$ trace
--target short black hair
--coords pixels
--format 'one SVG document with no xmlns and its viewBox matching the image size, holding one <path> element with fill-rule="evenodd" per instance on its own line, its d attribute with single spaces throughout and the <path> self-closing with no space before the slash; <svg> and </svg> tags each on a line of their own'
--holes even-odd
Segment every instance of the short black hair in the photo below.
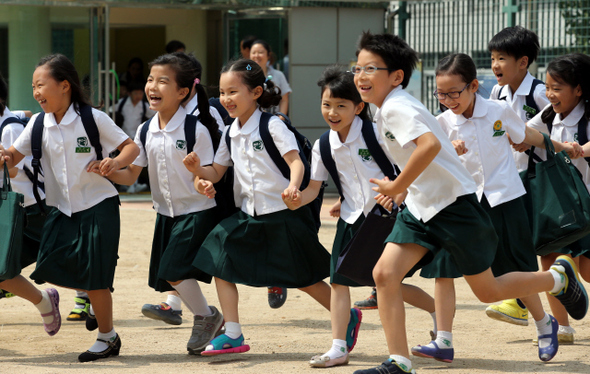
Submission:
<svg viewBox="0 0 590 374">
<path fill-rule="evenodd" d="M 350 72 L 337 65 L 331 65 L 324 70 L 321 77 L 317 83 L 321 90 L 322 97 L 327 88 L 330 89 L 331 98 L 337 98 L 352 101 L 354 105 L 358 105 L 363 102 L 354 82 L 354 75 Z M 358 116 L 364 120 L 370 120 L 369 106 L 366 102 L 364 108 Z"/>
<path fill-rule="evenodd" d="M 535 61 L 538 55 L 540 48 L 538 37 L 535 32 L 519 26 L 505 28 L 495 35 L 488 44 L 488 49 L 490 53 L 494 51 L 503 52 L 516 59 L 520 59 L 524 56 L 528 56 L 528 63 L 527 68 Z"/>
<path fill-rule="evenodd" d="M 241 41 L 242 48 L 247 49 L 251 48 L 254 43 L 258 38 L 252 35 L 246 35 Z"/>
<path fill-rule="evenodd" d="M 386 33 L 380 34 L 373 34 L 369 31 L 365 31 L 361 36 L 358 45 L 356 56 L 358 57 L 359 53 L 363 49 L 380 56 L 384 61 L 390 73 L 400 69 L 404 72 L 404 76 L 401 86 L 406 89 L 412 74 L 419 60 L 418 53 L 411 48 L 405 41 L 398 36 Z"/>
<path fill-rule="evenodd" d="M 171 40 L 166 46 L 166 51 L 168 54 L 176 52 L 180 50 L 181 49 L 185 50 L 186 48 L 185 44 L 180 41 L 176 40 Z"/>
</svg>

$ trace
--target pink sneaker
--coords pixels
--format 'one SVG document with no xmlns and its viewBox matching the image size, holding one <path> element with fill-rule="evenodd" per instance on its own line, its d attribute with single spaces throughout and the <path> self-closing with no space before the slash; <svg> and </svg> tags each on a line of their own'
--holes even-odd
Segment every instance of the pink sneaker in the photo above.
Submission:
<svg viewBox="0 0 590 374">
<path fill-rule="evenodd" d="M 47 333 L 51 336 L 57 334 L 60 329 L 61 325 L 61 317 L 59 309 L 59 295 L 57 290 L 53 288 L 48 288 L 44 291 L 46 291 L 50 299 L 51 305 L 52 303 L 52 308 L 51 312 L 40 315 L 43 317 L 53 316 L 53 321 L 48 324 L 44 323 L 44 328 Z"/>
</svg>

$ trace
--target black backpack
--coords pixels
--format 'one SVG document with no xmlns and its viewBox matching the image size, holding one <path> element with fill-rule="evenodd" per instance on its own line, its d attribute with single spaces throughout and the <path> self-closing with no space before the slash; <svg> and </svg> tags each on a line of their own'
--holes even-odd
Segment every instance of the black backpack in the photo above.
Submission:
<svg viewBox="0 0 590 374">
<path fill-rule="evenodd" d="M 269 120 L 273 115 L 266 112 L 262 112 L 259 127 L 259 132 L 265 148 L 267 152 L 284 177 L 290 181 L 290 169 L 288 165 L 281 155 L 273 140 L 269 130 Z M 287 127 L 294 135 L 299 147 L 299 154 L 304 166 L 304 175 L 300 190 L 304 190 L 309 185 L 311 172 L 310 164 L 312 152 L 312 146 L 309 140 L 296 129 L 291 123 L 289 117 L 282 113 L 276 113 L 275 116 L 282 116 L 285 120 L 283 121 Z M 324 189 L 326 185 L 323 183 L 318 196 L 309 204 L 317 231 L 321 225 L 320 213 L 323 200 Z M 231 155 L 231 143 L 228 128 L 225 138 L 228 149 Z"/>
<path fill-rule="evenodd" d="M 24 127 L 27 124 L 20 119 L 16 117 L 7 117 L 0 125 L 0 143 L 1 141 L 3 132 L 5 127 L 9 124 L 14 123 L 20 124 Z M 34 177 L 32 172 L 27 166 L 23 166 L 23 170 L 28 178 L 33 184 L 34 182 Z M 40 182 L 39 181 L 38 186 L 44 193 L 44 183 Z"/>
<path fill-rule="evenodd" d="M 526 112 L 526 116 L 527 120 L 532 119 L 540 110 L 534 99 L 534 92 L 537 86 L 545 83 L 538 79 L 534 79 L 529 93 L 525 99 L 526 104 L 523 106 L 523 110 Z M 506 97 L 500 97 L 505 86 L 501 86 L 498 95 L 498 100 L 506 101 Z"/>
<path fill-rule="evenodd" d="M 45 114 L 44 112 L 40 112 L 33 124 L 31 139 L 33 175 L 33 194 L 42 212 L 45 213 L 38 191 L 39 184 L 38 179 L 38 175 L 41 174 L 41 165 L 40 160 L 42 156 L 42 142 L 44 127 L 43 123 Z M 98 128 L 92 114 L 92 107 L 88 105 L 79 105 L 79 110 L 82 122 L 89 139 L 91 146 L 94 147 L 97 155 L 97 160 L 101 160 L 103 159 Z"/>
<path fill-rule="evenodd" d="M 400 172 L 396 165 L 392 164 L 379 144 L 374 131 L 372 122 L 368 120 L 363 120 L 361 131 L 362 136 L 368 148 L 369 152 L 383 173 L 392 181 L 395 179 Z M 324 165 L 328 171 L 335 184 L 342 202 L 345 198 L 342 192 L 342 187 L 338 173 L 336 164 L 331 154 L 331 149 L 329 137 L 330 129 L 320 136 L 320 154 Z"/>
<path fill-rule="evenodd" d="M 235 204 L 235 201 L 233 193 L 233 172 L 229 168 L 221 180 L 214 184 L 216 190 L 216 194 L 215 198 L 217 207 L 218 214 L 221 219 L 228 217 L 237 211 L 238 209 Z M 184 132 L 186 143 L 187 154 L 193 151 L 196 140 L 195 134 L 198 118 L 193 115 L 187 114 L 184 125 Z M 147 134 L 152 117 L 145 122 L 140 131 L 140 139 L 145 150 Z M 219 143 L 215 144 L 214 141 L 214 151 L 217 151 Z"/>
</svg>

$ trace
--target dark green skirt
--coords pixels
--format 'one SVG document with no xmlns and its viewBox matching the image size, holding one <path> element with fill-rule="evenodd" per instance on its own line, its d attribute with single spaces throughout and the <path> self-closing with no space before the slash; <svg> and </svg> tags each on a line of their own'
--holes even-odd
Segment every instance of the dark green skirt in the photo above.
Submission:
<svg viewBox="0 0 590 374">
<path fill-rule="evenodd" d="M 356 287 L 363 286 L 344 276 L 339 274 L 335 271 L 339 256 L 354 236 L 357 231 L 365 220 L 365 216 L 361 215 L 353 225 L 349 224 L 340 218 L 337 223 L 337 229 L 332 249 L 331 257 L 330 278 L 330 283 L 341 285 Z"/>
<path fill-rule="evenodd" d="M 212 277 L 192 266 L 194 260 L 202 243 L 217 223 L 215 207 L 204 211 L 191 213 L 173 218 L 158 214 L 155 226 L 149 273 L 149 286 L 161 292 L 174 290 L 168 281 L 174 282 L 189 279 L 196 279 L 210 284 Z"/>
<path fill-rule="evenodd" d="M 115 196 L 107 199 L 88 209 L 72 214 L 71 218 L 52 206 L 43 227 L 43 232 L 35 271 L 29 276 L 39 284 L 46 282 L 65 287 L 86 290 L 112 289 L 115 270 L 117 262 L 120 231 L 119 198 Z"/>
<path fill-rule="evenodd" d="M 570 244 L 565 247 L 555 251 L 555 253 L 565 254 L 569 254 L 573 257 L 577 257 L 581 255 L 585 255 L 585 256 L 590 258 L 590 235 L 586 235 L 588 236 L 582 238 L 577 241 Z"/>
<path fill-rule="evenodd" d="M 220 222 L 206 238 L 195 259 L 193 265 L 204 272 L 232 283 L 254 286 L 275 286 L 293 288 L 307 287 L 321 281 L 330 275 L 330 255 L 320 243 L 311 213 L 307 206 L 294 211 L 286 209 L 278 212 L 253 217 L 240 211 Z"/>
</svg>

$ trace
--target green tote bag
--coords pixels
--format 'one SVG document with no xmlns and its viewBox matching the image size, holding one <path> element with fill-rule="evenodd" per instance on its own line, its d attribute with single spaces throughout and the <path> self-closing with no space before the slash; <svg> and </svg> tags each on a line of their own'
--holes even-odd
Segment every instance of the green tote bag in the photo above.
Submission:
<svg viewBox="0 0 590 374">
<path fill-rule="evenodd" d="M 12 191 L 7 167 L 4 163 L 3 185 L 0 189 L 0 281 L 11 279 L 20 273 L 21 269 L 20 260 L 21 255 L 25 220 L 24 195 Z"/>
<path fill-rule="evenodd" d="M 564 247 L 590 234 L 590 196 L 580 173 L 564 151 L 556 154 L 552 143 L 548 134 L 543 134 L 547 153 L 547 161 L 535 163 L 530 155 L 529 157 L 528 169 L 521 172 L 520 175 L 527 193 L 523 198 L 533 235 L 533 241 L 538 255 L 546 255 Z M 529 154 L 534 155 L 534 146 Z"/>
</svg>

